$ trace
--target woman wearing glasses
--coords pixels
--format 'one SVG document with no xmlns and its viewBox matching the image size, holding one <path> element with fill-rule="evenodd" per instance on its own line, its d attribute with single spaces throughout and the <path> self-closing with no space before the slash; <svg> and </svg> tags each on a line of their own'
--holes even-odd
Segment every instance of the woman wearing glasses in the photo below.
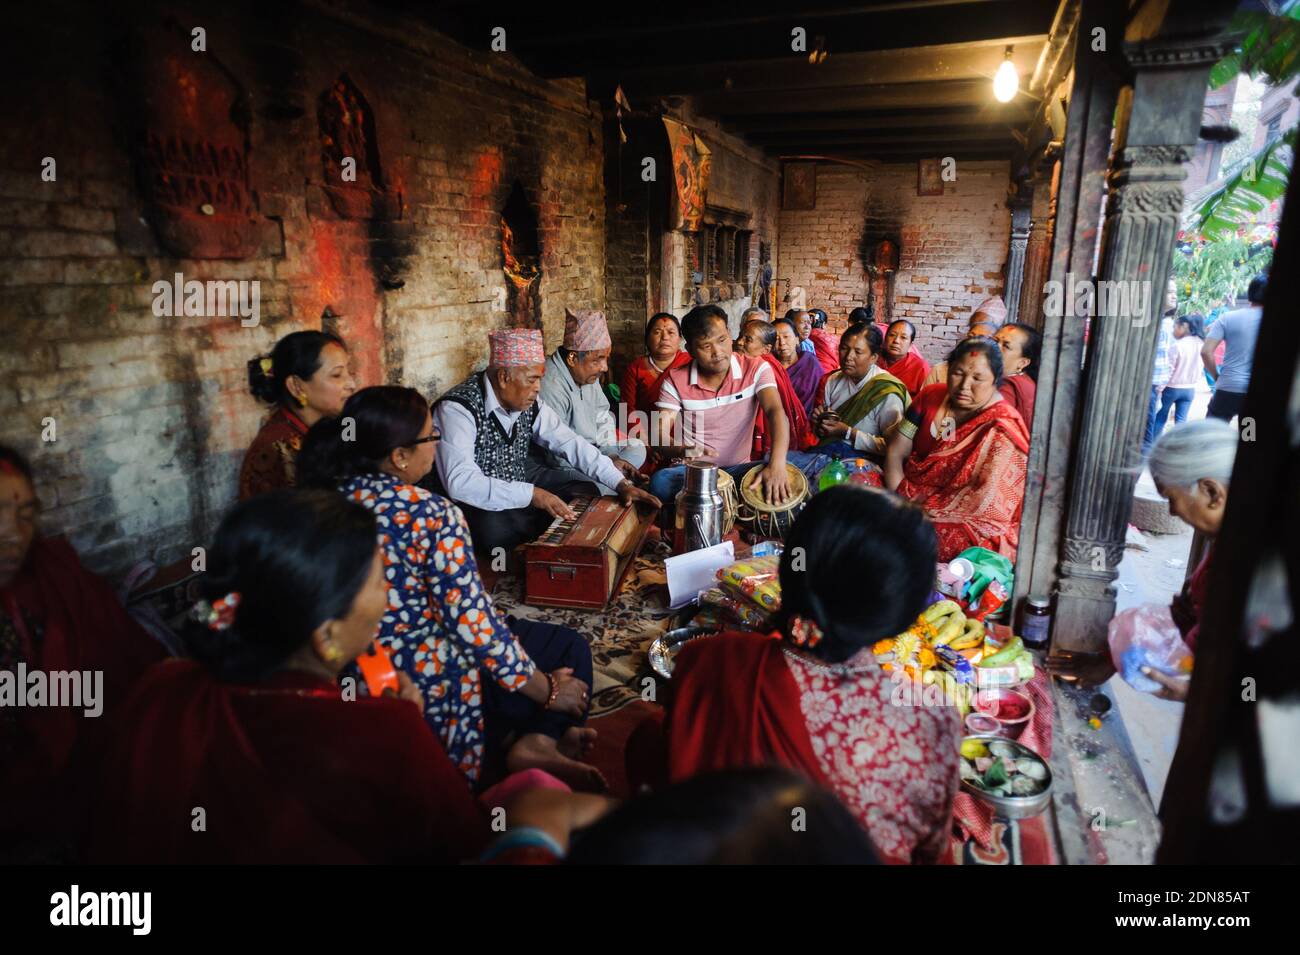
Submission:
<svg viewBox="0 0 1300 955">
<path fill-rule="evenodd" d="M 389 590 L 388 607 L 382 619 L 378 639 L 424 694 L 426 718 L 454 762 L 476 788 L 493 781 L 498 774 L 541 768 L 579 789 L 603 789 L 601 773 L 582 761 L 594 743 L 595 731 L 584 728 L 592 676 L 590 649 L 580 634 L 566 628 L 521 621 L 509 627 L 493 607 L 478 572 L 467 525 L 457 505 L 416 485 L 432 469 L 437 439 L 427 401 L 413 388 L 385 386 L 362 389 L 347 400 L 339 417 L 323 419 L 308 432 L 299 461 L 300 484 L 335 488 L 375 513 Z"/>
</svg>

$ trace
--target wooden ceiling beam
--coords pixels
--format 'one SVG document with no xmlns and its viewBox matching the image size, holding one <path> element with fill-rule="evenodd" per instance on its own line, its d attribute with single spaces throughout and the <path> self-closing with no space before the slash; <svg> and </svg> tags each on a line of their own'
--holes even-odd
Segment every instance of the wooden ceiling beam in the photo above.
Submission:
<svg viewBox="0 0 1300 955">
<path fill-rule="evenodd" d="M 429 16 L 436 23 L 444 21 L 455 37 L 475 49 L 489 49 L 494 27 L 506 29 L 507 48 L 542 76 L 555 77 L 724 62 L 739 63 L 791 57 L 791 30 L 803 27 L 810 50 L 818 37 L 823 37 L 832 60 L 838 55 L 933 45 L 937 37 L 950 44 L 983 43 L 1024 35 L 1046 36 L 1056 9 L 1055 0 L 895 0 L 887 3 L 860 3 L 838 8 L 798 10 L 785 3 L 770 3 L 767 10 L 755 13 L 751 4 L 741 8 L 748 13 L 718 15 L 705 5 L 688 9 L 662 5 L 629 13 L 612 3 L 606 13 L 535 5 L 516 12 L 479 4 L 455 3 L 441 17 Z"/>
<path fill-rule="evenodd" d="M 597 90 L 620 85 L 630 100 L 724 90 L 736 94 L 805 89 L 818 90 L 840 87 L 961 80 L 981 80 L 989 83 L 1004 58 L 1007 45 L 1013 48 L 1012 60 L 1023 77 L 1033 71 L 1047 38 L 1043 35 L 1024 35 L 967 43 L 934 45 L 861 53 L 832 54 L 821 64 L 811 65 L 805 55 L 791 53 L 779 58 L 755 62 L 728 62 L 710 60 L 685 67 L 597 71 L 588 74 Z"/>
<path fill-rule="evenodd" d="M 759 134 L 764 132 L 853 130 L 860 129 L 897 129 L 903 132 L 914 128 L 937 127 L 957 127 L 1001 124 L 1018 127 L 1032 119 L 1033 111 L 1010 104 L 994 103 L 986 108 L 955 110 L 859 111 L 838 113 L 786 113 L 775 115 L 723 114 L 715 118 L 732 130 L 745 134 Z"/>
<path fill-rule="evenodd" d="M 990 81 L 961 80 L 928 83 L 889 84 L 848 89 L 781 91 L 763 95 L 735 94 L 727 92 L 703 93 L 693 98 L 696 110 L 709 116 L 722 115 L 738 116 L 787 113 L 815 110 L 819 112 L 919 108 L 966 107 L 982 108 L 995 102 Z M 1030 102 L 1019 95 L 1012 103 Z"/>
<path fill-rule="evenodd" d="M 809 148 L 832 148 L 844 145 L 902 144 L 915 145 L 925 148 L 943 149 L 949 143 L 1002 143 L 1015 141 L 1009 129 L 992 129 L 981 128 L 965 131 L 936 132 L 919 135 L 902 135 L 894 133 L 883 133 L 875 135 L 873 130 L 864 130 L 860 132 L 818 136 L 795 133 L 787 136 L 768 135 L 747 137 L 748 141 L 769 151 L 788 147 Z"/>
</svg>

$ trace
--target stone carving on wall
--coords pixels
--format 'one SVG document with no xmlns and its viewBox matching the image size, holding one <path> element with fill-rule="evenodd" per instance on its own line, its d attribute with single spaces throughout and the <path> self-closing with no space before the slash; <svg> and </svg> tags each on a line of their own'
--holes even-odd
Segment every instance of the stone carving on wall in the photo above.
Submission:
<svg viewBox="0 0 1300 955">
<path fill-rule="evenodd" d="M 249 183 L 248 101 L 242 88 L 213 52 L 192 52 L 189 37 L 174 26 L 144 28 L 133 38 L 127 106 L 135 108 L 131 116 L 133 157 L 148 219 L 163 250 L 176 257 L 202 259 L 237 259 L 252 256 L 260 250 L 266 223 L 255 218 L 256 201 Z"/>
<path fill-rule="evenodd" d="M 345 219 L 399 219 L 401 215 L 401 196 L 388 188 L 382 170 L 372 110 L 363 94 L 347 75 L 343 74 L 318 98 L 317 109 L 324 191 L 335 213 Z"/>
</svg>

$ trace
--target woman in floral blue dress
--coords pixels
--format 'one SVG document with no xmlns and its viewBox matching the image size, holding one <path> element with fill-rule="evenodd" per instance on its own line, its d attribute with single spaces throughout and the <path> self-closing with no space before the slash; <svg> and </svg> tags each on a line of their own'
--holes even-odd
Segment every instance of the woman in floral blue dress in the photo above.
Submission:
<svg viewBox="0 0 1300 955">
<path fill-rule="evenodd" d="M 521 621 L 508 625 L 493 607 L 478 572 L 467 525 L 457 505 L 415 484 L 432 469 L 437 439 L 427 401 L 414 389 L 387 386 L 362 389 L 348 400 L 339 418 L 326 418 L 311 428 L 299 459 L 300 484 L 334 487 L 375 513 L 389 586 L 389 607 L 382 620 L 378 640 L 425 694 L 427 719 L 452 759 L 472 785 L 481 787 L 493 771 L 541 768 L 580 789 L 603 789 L 602 774 L 582 760 L 594 743 L 595 731 L 584 727 L 592 676 L 590 649 L 581 635 L 570 629 Z"/>
</svg>

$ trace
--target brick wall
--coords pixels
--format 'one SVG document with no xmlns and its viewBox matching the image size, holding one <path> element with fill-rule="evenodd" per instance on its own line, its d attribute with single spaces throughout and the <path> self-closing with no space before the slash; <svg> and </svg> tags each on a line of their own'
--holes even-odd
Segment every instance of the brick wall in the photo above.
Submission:
<svg viewBox="0 0 1300 955">
<path fill-rule="evenodd" d="M 779 191 L 779 165 L 713 121 L 692 113 L 688 100 L 672 117 L 694 128 L 710 150 L 712 160 L 705 221 L 727 225 L 751 232 L 747 266 L 740 280 L 696 285 L 693 280 L 693 235 L 665 228 L 671 212 L 672 172 L 662 120 L 644 113 L 623 121 L 629 142 L 623 146 L 620 178 L 615 124 L 610 117 L 606 127 L 606 269 L 607 313 L 615 348 L 610 364 L 616 381 L 628 362 L 644 351 L 644 321 L 658 310 L 682 316 L 698 303 L 716 303 L 727 312 L 734 332 L 738 332 L 739 316 L 749 305 L 759 264 L 760 243 L 766 243 L 775 260 Z M 641 179 L 641 160 L 647 155 L 657 159 L 656 181 Z"/>
<path fill-rule="evenodd" d="M 141 96 L 123 83 L 121 43 L 129 30 L 112 6 L 54 0 L 13 12 L 6 28 L 6 62 L 23 83 L 6 85 L 7 128 L 0 157 L 0 439 L 30 454 L 39 474 L 46 532 L 67 532 L 93 567 L 115 571 L 144 556 L 171 561 L 205 540 L 234 496 L 239 463 L 265 412 L 247 393 L 245 363 L 290 330 L 321 327 L 323 311 L 351 344 L 360 383 L 402 382 L 436 396 L 486 360 L 486 332 L 506 320 L 496 308 L 504 285 L 498 216 L 516 179 L 536 207 L 542 252 L 541 317 L 549 346 L 560 341 L 565 305 L 598 307 L 604 304 L 604 227 L 600 115 L 579 81 L 542 82 L 507 55 L 470 51 L 385 8 L 352 4 L 188 10 L 172 3 L 141 11 L 132 24 L 175 23 L 174 60 L 202 77 L 222 69 L 248 102 L 247 165 L 257 228 L 257 251 L 239 260 L 179 259 L 165 253 L 150 225 L 129 149 Z M 396 221 L 339 218 L 324 197 L 317 99 L 344 73 L 370 101 L 383 176 L 401 208 Z M 261 324 L 245 329 L 236 318 L 156 316 L 151 285 L 180 272 L 188 279 L 259 280 Z M 190 50 L 191 25 L 205 28 L 207 53 Z M 56 181 L 41 181 L 42 158 L 56 158 Z M 46 419 L 55 422 L 57 440 L 40 440 Z"/>
<path fill-rule="evenodd" d="M 918 328 L 918 346 L 930 361 L 940 360 L 964 334 L 971 310 L 985 297 L 1001 293 L 1010 232 L 1010 212 L 1005 201 L 1010 168 L 1006 162 L 958 162 L 956 181 L 946 183 L 944 196 L 916 196 L 916 163 L 877 165 L 869 170 L 833 164 L 819 164 L 816 210 L 780 212 L 779 299 L 792 287 L 803 288 L 807 307 L 823 307 L 834 320 L 842 321 L 853 307 L 867 304 L 868 282 L 862 259 L 878 239 L 891 236 L 900 243 L 900 262 L 894 289 L 894 316 L 911 320 Z"/>
<path fill-rule="evenodd" d="M 780 165 L 711 120 L 690 113 L 689 102 L 678 118 L 693 126 L 711 152 L 711 169 L 707 199 L 706 218 L 722 224 L 738 226 L 752 233 L 746 273 L 741 282 L 721 283 L 697 289 L 691 286 L 686 242 L 672 242 L 672 256 L 668 273 L 674 284 L 671 294 L 672 311 L 680 317 L 700 301 L 717 304 L 728 313 L 733 336 L 739 333 L 739 316 L 750 304 L 759 261 L 760 242 L 769 245 L 775 274 L 780 193 Z M 733 217 L 737 213 L 743 214 L 743 219 Z"/>
</svg>

